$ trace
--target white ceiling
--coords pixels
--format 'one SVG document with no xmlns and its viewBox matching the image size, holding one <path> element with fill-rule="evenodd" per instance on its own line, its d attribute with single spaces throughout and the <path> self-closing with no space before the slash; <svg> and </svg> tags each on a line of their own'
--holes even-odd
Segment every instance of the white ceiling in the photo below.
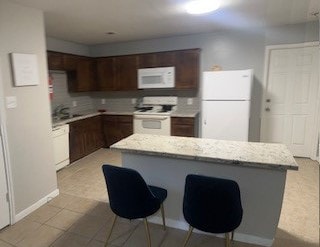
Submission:
<svg viewBox="0 0 320 247">
<path fill-rule="evenodd" d="M 192 16 L 187 14 L 184 10 L 183 5 L 188 0 L 11 0 L 19 4 L 43 10 L 44 12 L 46 32 L 48 36 L 89 45 L 94 44 L 146 39 L 194 33 L 209 32 L 220 29 L 240 28 L 260 28 L 266 26 L 270 26 L 300 23 L 318 19 L 310 14 L 319 11 L 319 0 L 221 0 L 223 6 L 218 11 L 204 15 Z M 117 34 L 107 36 L 106 32 L 114 32 Z"/>
</svg>

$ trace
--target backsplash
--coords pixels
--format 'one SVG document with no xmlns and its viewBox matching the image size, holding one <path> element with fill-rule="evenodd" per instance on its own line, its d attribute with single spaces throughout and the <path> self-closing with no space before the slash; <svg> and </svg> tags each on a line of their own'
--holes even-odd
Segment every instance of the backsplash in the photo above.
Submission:
<svg viewBox="0 0 320 247">
<path fill-rule="evenodd" d="M 91 97 L 86 93 L 74 93 L 72 94 L 68 92 L 67 77 L 66 73 L 62 71 L 49 71 L 53 79 L 53 97 L 51 101 L 51 112 L 53 113 L 54 109 L 59 105 L 63 104 L 65 108 L 69 106 L 71 114 L 83 112 L 91 112 L 95 110 Z M 73 105 L 76 104 L 76 106 Z"/>
<path fill-rule="evenodd" d="M 178 96 L 178 103 L 177 107 L 179 111 L 199 110 L 199 100 L 197 96 L 197 91 L 191 90 L 183 90 L 179 91 L 175 90 L 143 90 L 128 92 L 118 91 L 120 92 L 95 92 L 73 93 L 68 93 L 67 77 L 66 73 L 62 71 L 50 71 L 53 78 L 53 98 L 51 102 L 52 113 L 56 106 L 63 104 L 65 108 L 69 106 L 71 114 L 88 112 L 92 112 L 101 109 L 105 109 L 108 111 L 134 111 L 135 103 L 131 103 L 134 98 L 136 100 L 145 96 Z M 188 99 L 192 99 L 192 104 L 188 106 Z M 105 100 L 104 104 L 102 104 L 102 100 Z M 74 106 L 75 102 L 77 106 Z"/>
</svg>

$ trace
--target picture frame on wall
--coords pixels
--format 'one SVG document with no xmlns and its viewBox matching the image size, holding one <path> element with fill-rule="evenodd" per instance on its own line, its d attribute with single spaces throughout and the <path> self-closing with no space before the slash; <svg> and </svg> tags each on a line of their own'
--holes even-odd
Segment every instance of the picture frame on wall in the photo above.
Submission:
<svg viewBox="0 0 320 247">
<path fill-rule="evenodd" d="M 38 63 L 36 54 L 11 53 L 11 61 L 14 86 L 32 86 L 39 85 L 39 76 Z"/>
</svg>

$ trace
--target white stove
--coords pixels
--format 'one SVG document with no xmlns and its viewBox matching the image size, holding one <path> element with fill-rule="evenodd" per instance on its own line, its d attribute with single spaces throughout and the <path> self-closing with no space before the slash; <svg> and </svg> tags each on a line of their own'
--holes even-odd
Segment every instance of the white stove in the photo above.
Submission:
<svg viewBox="0 0 320 247">
<path fill-rule="evenodd" d="M 146 134 L 165 135 L 171 135 L 171 121 L 170 114 L 176 110 L 177 101 L 177 97 L 169 96 L 171 97 L 144 97 L 142 101 L 142 105 L 134 112 L 134 122 L 133 120 L 134 133 Z"/>
</svg>

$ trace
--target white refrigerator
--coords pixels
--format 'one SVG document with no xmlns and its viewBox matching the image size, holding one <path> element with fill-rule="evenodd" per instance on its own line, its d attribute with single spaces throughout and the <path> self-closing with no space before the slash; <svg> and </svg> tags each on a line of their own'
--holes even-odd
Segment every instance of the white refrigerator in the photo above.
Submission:
<svg viewBox="0 0 320 247">
<path fill-rule="evenodd" d="M 236 70 L 234 71 L 212 71 L 204 72 L 203 77 L 201 104 L 202 111 L 201 118 L 201 137 L 222 140 L 244 141 L 248 141 L 249 129 L 250 108 L 251 94 L 251 89 L 253 77 L 253 70 Z"/>
</svg>

